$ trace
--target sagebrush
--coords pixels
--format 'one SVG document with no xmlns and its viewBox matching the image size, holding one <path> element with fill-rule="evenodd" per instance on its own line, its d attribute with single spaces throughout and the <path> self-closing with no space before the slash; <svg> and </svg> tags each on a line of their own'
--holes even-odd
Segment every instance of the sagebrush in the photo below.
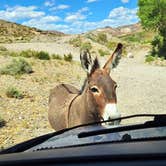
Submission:
<svg viewBox="0 0 166 166">
<path fill-rule="evenodd" d="M 73 57 L 71 53 L 67 54 L 68 55 L 64 54 L 64 60 L 70 62 L 72 61 Z"/>
<path fill-rule="evenodd" d="M 6 96 L 10 98 L 22 99 L 24 97 L 23 92 L 22 92 L 16 88 L 14 87 L 8 87 L 8 89 L 6 91 Z"/>
<path fill-rule="evenodd" d="M 29 74 L 33 72 L 31 65 L 25 60 L 21 58 L 17 59 L 13 59 L 11 63 L 7 65 L 3 68 L 0 69 L 0 74 L 12 75 L 14 76 L 16 75 Z"/>
</svg>

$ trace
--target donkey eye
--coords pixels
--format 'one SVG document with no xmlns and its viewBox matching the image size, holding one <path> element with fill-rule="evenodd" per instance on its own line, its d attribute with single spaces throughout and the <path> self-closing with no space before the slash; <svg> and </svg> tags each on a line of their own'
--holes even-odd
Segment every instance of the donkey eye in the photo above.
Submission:
<svg viewBox="0 0 166 166">
<path fill-rule="evenodd" d="M 99 93 L 99 91 L 96 87 L 92 87 L 91 89 L 90 87 L 91 92 L 95 93 Z"/>
</svg>

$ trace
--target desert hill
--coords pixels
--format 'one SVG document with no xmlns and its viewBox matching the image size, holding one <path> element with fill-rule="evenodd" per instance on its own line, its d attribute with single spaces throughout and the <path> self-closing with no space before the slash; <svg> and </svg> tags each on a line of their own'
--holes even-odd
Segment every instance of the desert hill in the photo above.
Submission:
<svg viewBox="0 0 166 166">
<path fill-rule="evenodd" d="M 48 37 L 47 38 L 49 39 L 49 36 L 57 37 L 58 36 L 63 36 L 64 34 L 64 33 L 56 31 L 46 31 L 40 30 L 36 28 L 33 28 L 26 26 L 11 22 L 3 20 L 0 20 L 0 43 L 9 43 L 21 41 L 22 42 L 29 42 L 34 39 L 38 40 L 42 40 L 42 38 L 41 38 L 43 35 Z"/>
</svg>

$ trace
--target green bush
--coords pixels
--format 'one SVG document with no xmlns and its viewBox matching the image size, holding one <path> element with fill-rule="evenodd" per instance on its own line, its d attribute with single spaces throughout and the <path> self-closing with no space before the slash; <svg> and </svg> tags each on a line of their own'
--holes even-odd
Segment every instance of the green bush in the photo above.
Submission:
<svg viewBox="0 0 166 166">
<path fill-rule="evenodd" d="M 48 53 L 44 51 L 41 51 L 37 53 L 36 56 L 38 59 L 43 60 L 50 60 L 50 57 Z"/>
<path fill-rule="evenodd" d="M 162 61 L 166 60 L 165 59 L 165 57 L 163 56 L 159 59 Z"/>
<path fill-rule="evenodd" d="M 155 33 L 153 31 L 153 33 L 150 31 L 144 31 L 140 32 L 137 32 L 133 34 L 129 34 L 121 36 L 119 38 L 125 41 L 130 43 L 132 42 L 144 44 L 147 43 L 151 43 L 151 39 L 152 40 Z"/>
<path fill-rule="evenodd" d="M 151 54 L 152 56 L 163 57 L 166 59 L 166 40 L 164 40 L 164 38 L 162 36 L 158 35 L 156 35 L 152 41 L 151 43 L 152 47 Z"/>
<path fill-rule="evenodd" d="M 115 49 L 117 45 L 117 43 L 112 41 L 108 41 L 106 46 L 110 49 Z"/>
<path fill-rule="evenodd" d="M 54 59 L 62 60 L 62 57 L 58 54 L 52 54 L 51 58 L 52 56 L 52 59 Z"/>
<path fill-rule="evenodd" d="M 102 44 L 108 43 L 107 42 L 107 35 L 104 33 L 102 32 L 98 34 L 97 37 L 97 42 L 101 43 Z"/>
<path fill-rule="evenodd" d="M 97 42 L 97 36 L 95 34 L 91 33 L 87 33 L 85 36 L 86 38 L 92 40 L 93 42 Z"/>
<path fill-rule="evenodd" d="M 24 97 L 23 93 L 14 87 L 9 87 L 6 91 L 6 96 L 10 98 L 14 98 L 21 99 Z"/>
<path fill-rule="evenodd" d="M 91 50 L 92 48 L 92 46 L 90 42 L 85 42 L 81 44 L 80 50 Z"/>
<path fill-rule="evenodd" d="M 33 72 L 32 69 L 31 65 L 26 61 L 23 59 L 17 59 L 19 60 L 13 59 L 13 61 L 8 65 L 1 69 L 0 70 L 0 74 L 14 75 L 21 75 L 25 73 L 26 73 L 28 74 Z"/>
<path fill-rule="evenodd" d="M 30 49 L 26 50 L 20 51 L 22 52 L 18 55 L 20 56 L 28 58 L 35 57 L 37 57 L 38 52 Z"/>
<path fill-rule="evenodd" d="M 125 41 L 130 42 L 140 42 L 138 43 L 142 42 L 140 43 L 144 42 L 144 38 L 143 33 L 139 32 L 138 33 L 132 34 L 128 34 L 121 37 L 119 38 L 121 38 Z"/>
<path fill-rule="evenodd" d="M 70 62 L 72 61 L 73 57 L 71 53 L 70 53 L 66 55 L 64 53 L 64 60 Z"/>
<path fill-rule="evenodd" d="M 154 61 L 155 59 L 155 57 L 150 55 L 147 55 L 145 59 L 145 62 L 149 62 L 147 63 Z"/>
<path fill-rule="evenodd" d="M 102 56 L 109 55 L 110 54 L 109 51 L 100 49 L 98 51 L 101 57 Z"/>
<path fill-rule="evenodd" d="M 80 37 L 76 37 L 76 38 L 70 40 L 69 43 L 70 44 L 74 46 L 75 47 L 80 47 L 82 43 L 82 41 Z"/>
<path fill-rule="evenodd" d="M 17 57 L 21 55 L 20 54 L 16 52 L 9 52 L 9 55 L 13 57 Z"/>
<path fill-rule="evenodd" d="M 8 51 L 6 47 L 2 46 L 0 46 L 0 51 Z"/>
<path fill-rule="evenodd" d="M 19 56 L 27 58 L 31 58 L 31 57 L 43 60 L 49 60 L 50 58 L 49 53 L 44 51 L 39 51 L 41 52 L 29 49 L 28 50 L 24 50 L 19 53 L 17 52 L 10 52 L 10 56 L 17 57 Z"/>
</svg>

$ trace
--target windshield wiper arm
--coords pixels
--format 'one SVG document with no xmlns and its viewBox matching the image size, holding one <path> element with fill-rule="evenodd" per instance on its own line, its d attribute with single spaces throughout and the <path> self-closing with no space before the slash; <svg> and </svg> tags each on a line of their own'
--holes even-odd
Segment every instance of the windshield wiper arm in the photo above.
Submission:
<svg viewBox="0 0 166 166">
<path fill-rule="evenodd" d="M 103 123 L 109 122 L 113 122 L 117 120 L 121 120 L 133 118 L 138 117 L 155 117 L 155 118 L 159 117 L 160 121 L 163 117 L 163 121 L 166 122 L 166 114 L 135 114 L 137 115 L 132 115 L 118 118 L 109 120 L 96 122 L 85 124 L 83 124 L 69 128 L 67 128 L 51 133 L 41 136 L 32 139 L 19 144 L 13 146 L 8 148 L 1 151 L 0 150 L 0 154 L 4 154 L 17 152 L 21 152 L 26 150 L 43 142 L 54 136 L 59 135 L 71 130 L 81 127 L 83 127 L 95 125 L 99 125 Z M 81 133 L 79 134 L 79 138 L 85 137 L 89 137 L 85 135 L 87 134 Z M 89 134 L 91 136 L 94 134 L 90 134 L 90 131 Z M 95 133 L 93 133 L 97 135 L 99 134 Z M 119 127 L 117 127 L 117 130 L 118 130 Z M 113 131 L 113 132 L 117 132 L 118 131 Z M 111 132 L 110 130 L 109 134 Z M 126 132 L 126 129 L 125 130 Z"/>
<path fill-rule="evenodd" d="M 154 116 L 154 120 L 145 122 L 144 124 L 139 124 L 126 126 L 122 126 L 114 128 L 101 129 L 99 130 L 86 132 L 82 132 L 78 134 L 78 138 L 82 138 L 86 137 L 99 135 L 118 132 L 134 130 L 150 128 L 157 127 L 161 127 L 166 126 L 166 114 L 161 114 L 163 115 L 156 115 Z M 138 116 L 139 115 L 132 116 L 128 117 L 124 117 L 121 119 L 126 119 L 136 117 L 134 116 Z M 146 115 L 150 116 L 150 114 L 148 114 Z M 139 116 L 140 118 L 140 115 Z"/>
</svg>

